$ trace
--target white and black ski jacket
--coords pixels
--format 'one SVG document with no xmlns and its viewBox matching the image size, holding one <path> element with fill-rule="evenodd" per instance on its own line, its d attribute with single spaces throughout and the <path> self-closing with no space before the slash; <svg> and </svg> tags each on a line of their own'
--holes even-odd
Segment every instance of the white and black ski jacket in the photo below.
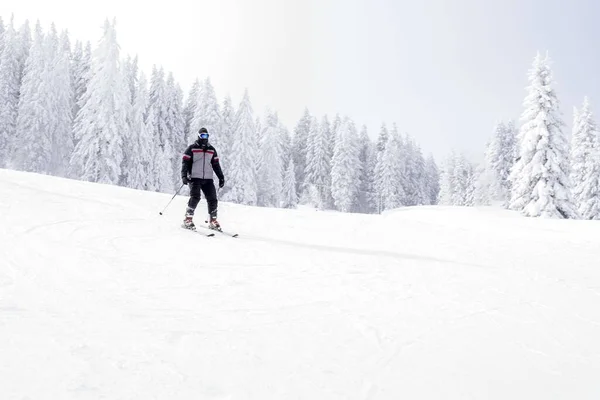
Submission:
<svg viewBox="0 0 600 400">
<path fill-rule="evenodd" d="M 188 176 L 193 179 L 213 179 L 213 171 L 220 180 L 224 180 L 223 172 L 220 166 L 219 159 L 216 149 L 212 145 L 202 146 L 196 140 L 192 145 L 188 146 L 183 155 L 182 162 L 181 177 Z"/>
</svg>

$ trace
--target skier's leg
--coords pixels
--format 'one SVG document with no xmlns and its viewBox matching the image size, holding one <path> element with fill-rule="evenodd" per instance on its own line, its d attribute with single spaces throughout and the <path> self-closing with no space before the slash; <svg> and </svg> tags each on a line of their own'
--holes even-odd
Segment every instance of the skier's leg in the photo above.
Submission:
<svg viewBox="0 0 600 400">
<path fill-rule="evenodd" d="M 215 185 L 213 180 L 208 180 L 203 183 L 202 188 L 202 192 L 204 193 L 206 201 L 207 201 L 208 213 L 210 217 L 216 219 L 217 215 L 218 200 L 217 198 Z"/>
<path fill-rule="evenodd" d="M 207 201 L 208 211 L 209 216 L 210 214 L 209 227 L 219 229 L 220 226 L 217 220 L 217 211 L 218 203 L 215 186 L 213 180 L 208 180 L 203 185 L 203 192 Z"/>
<path fill-rule="evenodd" d="M 190 196 L 186 210 L 186 214 L 185 225 L 191 227 L 195 227 L 192 221 L 194 214 L 195 210 L 200 200 L 200 195 L 201 185 L 198 180 L 192 179 L 189 184 L 190 186 Z"/>
<path fill-rule="evenodd" d="M 190 211 L 191 209 L 191 214 L 193 214 L 200 200 L 201 192 L 201 183 L 194 179 L 189 183 L 190 187 L 190 197 L 188 201 L 188 211 Z"/>
</svg>

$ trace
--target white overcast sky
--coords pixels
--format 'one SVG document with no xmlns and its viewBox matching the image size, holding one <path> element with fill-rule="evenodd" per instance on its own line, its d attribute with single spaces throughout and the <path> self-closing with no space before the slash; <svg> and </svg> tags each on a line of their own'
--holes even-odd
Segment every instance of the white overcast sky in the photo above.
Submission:
<svg viewBox="0 0 600 400">
<path fill-rule="evenodd" d="M 599 8 L 594 1 L 524 0 L 397 0 L 174 0 L 152 3 L 121 0 L 86 1 L 62 0 L 3 0 L 0 4 L 0 14 L 6 22 L 13 13 L 17 24 L 28 18 L 33 25 L 38 18 L 45 28 L 52 22 L 71 33 L 71 39 L 98 40 L 104 19 L 116 17 L 118 38 L 123 54 L 137 54 L 143 69 L 149 74 L 153 63 L 173 72 L 186 92 L 194 79 L 210 76 L 220 101 L 228 92 L 237 104 L 247 87 L 256 112 L 262 113 L 267 105 L 276 110 L 291 130 L 306 106 L 317 116 L 338 113 L 351 116 L 358 126 L 365 124 L 374 138 L 382 122 L 396 122 L 400 130 L 412 134 L 427 152 L 442 158 L 453 148 L 478 157 L 497 120 L 520 117 L 527 71 L 537 50 L 548 51 L 555 62 L 555 75 L 565 121 L 570 124 L 573 106 L 580 104 L 584 95 L 589 95 L 593 106 L 600 83 L 597 78 L 600 64 L 593 38 Z"/>
</svg>

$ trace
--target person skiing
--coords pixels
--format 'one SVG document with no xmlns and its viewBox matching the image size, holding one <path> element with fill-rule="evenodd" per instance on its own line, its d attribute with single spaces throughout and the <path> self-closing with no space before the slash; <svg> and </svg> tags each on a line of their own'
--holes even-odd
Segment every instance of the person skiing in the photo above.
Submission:
<svg viewBox="0 0 600 400">
<path fill-rule="evenodd" d="M 185 218 L 182 226 L 187 229 L 196 230 L 193 220 L 194 212 L 200 200 L 201 191 L 203 192 L 207 202 L 209 218 L 208 225 L 210 229 L 220 230 L 221 228 L 217 218 L 217 213 L 218 201 L 213 176 L 213 170 L 219 180 L 219 188 L 223 187 L 225 182 L 218 155 L 216 150 L 209 142 L 209 134 L 206 128 L 203 127 L 198 130 L 198 137 L 196 141 L 187 147 L 183 154 L 181 171 L 182 183 L 190 186 L 190 197 L 186 209 Z"/>
</svg>

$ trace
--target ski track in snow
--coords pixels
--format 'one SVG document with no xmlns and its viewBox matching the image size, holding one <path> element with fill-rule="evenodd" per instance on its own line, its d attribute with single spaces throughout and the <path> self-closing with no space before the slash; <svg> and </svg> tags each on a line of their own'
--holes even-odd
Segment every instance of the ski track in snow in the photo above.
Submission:
<svg viewBox="0 0 600 400">
<path fill-rule="evenodd" d="M 592 222 L 530 220 L 502 210 L 425 207 L 404 209 L 371 216 L 309 210 L 277 210 L 220 203 L 220 219 L 225 229 L 241 233 L 238 239 L 220 235 L 210 238 L 185 232 L 179 227 L 187 198 L 179 195 L 162 217 L 158 215 L 171 196 L 0 169 L 0 397 L 9 399 L 40 398 L 83 399 L 377 399 L 600 399 L 600 268 L 599 225 Z M 200 202 L 197 222 L 203 221 L 204 201 Z"/>
</svg>

